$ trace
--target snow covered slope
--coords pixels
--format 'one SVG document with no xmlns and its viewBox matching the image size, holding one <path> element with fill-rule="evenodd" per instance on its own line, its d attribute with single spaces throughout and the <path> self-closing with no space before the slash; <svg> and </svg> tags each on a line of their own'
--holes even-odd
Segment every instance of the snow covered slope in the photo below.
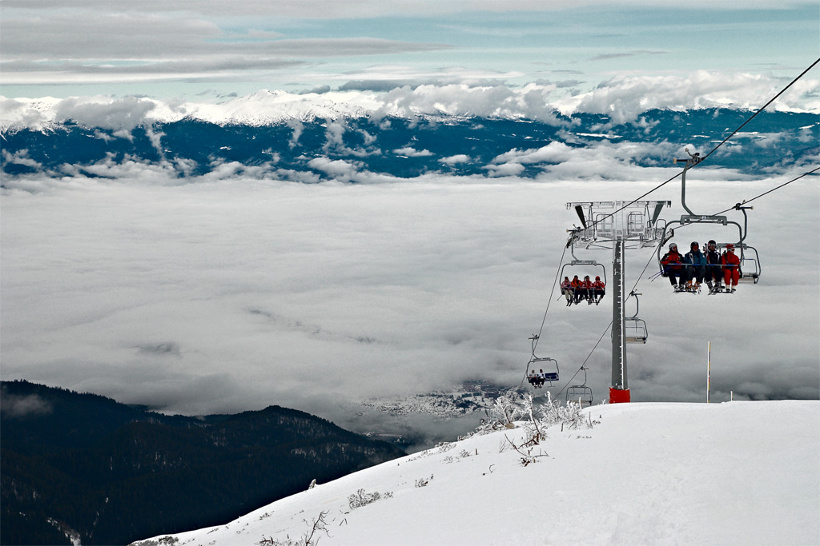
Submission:
<svg viewBox="0 0 820 546">
<path fill-rule="evenodd" d="M 523 465 L 521 453 L 510 447 L 510 441 L 521 447 L 526 435 L 525 426 L 478 435 L 374 467 L 313 488 L 274 503 L 222 526 L 152 539 L 138 544 L 233 545 L 302 543 L 321 514 L 327 530 L 316 529 L 312 539 L 326 545 L 398 545 L 661 544 L 817 544 L 820 539 L 820 401 L 779 401 L 712 404 L 640 403 L 596 406 L 585 410 L 588 426 L 561 430 L 560 424 L 547 429 L 547 437 L 529 453 L 530 464 Z M 352 509 L 351 496 L 370 502 Z"/>
</svg>

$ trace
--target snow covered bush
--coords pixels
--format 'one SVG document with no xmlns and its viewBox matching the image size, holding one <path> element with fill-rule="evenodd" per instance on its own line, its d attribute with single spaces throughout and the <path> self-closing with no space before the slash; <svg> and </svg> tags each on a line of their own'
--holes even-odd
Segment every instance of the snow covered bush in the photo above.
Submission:
<svg viewBox="0 0 820 546">
<path fill-rule="evenodd" d="M 495 421 L 505 426 L 512 425 L 516 421 L 525 416 L 524 407 L 522 403 L 522 396 L 514 390 L 510 390 L 499 396 L 490 409 L 490 414 Z"/>
<path fill-rule="evenodd" d="M 379 492 L 365 493 L 365 489 L 359 489 L 356 493 L 349 496 L 348 499 L 350 508 L 353 509 L 370 504 L 382 498 L 382 496 Z M 388 492 L 384 494 L 384 498 L 392 498 L 392 492 Z"/>
<path fill-rule="evenodd" d="M 325 519 L 327 512 L 323 510 L 316 519 L 314 519 L 312 523 L 304 522 L 310 527 L 299 540 L 292 539 L 288 536 L 284 539 L 275 539 L 271 537 L 266 538 L 263 536 L 262 540 L 256 544 L 263 546 L 316 546 L 321 536 L 316 535 L 323 532 L 326 536 L 330 536 L 327 527 Z"/>
<path fill-rule="evenodd" d="M 521 461 L 524 466 L 536 462 L 539 457 L 548 456 L 542 449 L 535 449 L 546 437 L 546 430 L 550 427 L 560 424 L 561 428 L 577 429 L 581 427 L 590 428 L 599 421 L 593 421 L 589 413 L 583 414 L 581 404 L 572 402 L 563 404 L 553 401 L 549 393 L 546 403 L 537 408 L 533 404 L 532 394 L 522 394 L 515 391 L 509 391 L 497 399 L 491 409 L 490 419 L 481 423 L 473 432 L 458 439 L 464 439 L 476 434 L 485 434 L 493 431 L 514 428 L 514 422 L 523 422 L 525 437 L 521 443 L 515 443 L 506 436 L 500 448 L 500 453 L 509 448 L 516 450 L 521 456 Z"/>
<path fill-rule="evenodd" d="M 515 428 L 514 422 L 524 416 L 524 410 L 520 394 L 514 390 L 510 390 L 498 397 L 488 411 L 486 410 L 487 419 L 482 419 L 480 425 L 472 432 L 458 438 L 460 440 L 465 439 L 477 434 L 480 435 L 489 433 L 494 431 Z"/>
<path fill-rule="evenodd" d="M 539 441 L 545 436 L 545 430 L 552 426 L 560 424 L 563 431 L 566 426 L 570 429 L 577 429 L 583 427 L 590 428 L 599 422 L 592 420 L 589 414 L 583 415 L 581 403 L 569 402 L 563 405 L 553 400 L 548 392 L 547 402 L 539 407 L 534 406 L 532 396 L 511 390 L 498 397 L 488 413 L 488 419 L 482 421 L 475 431 L 459 438 L 459 440 L 465 439 L 477 434 L 486 434 L 494 431 L 515 428 L 514 422 L 523 420 L 530 436 Z"/>
<path fill-rule="evenodd" d="M 548 402 L 539 408 L 540 417 L 540 421 L 546 428 L 560 423 L 562 431 L 566 427 L 570 429 L 577 429 L 583 427 L 592 428 L 594 424 L 598 424 L 598 421 L 593 421 L 589 412 L 586 415 L 582 414 L 582 408 L 581 404 L 574 402 L 568 402 L 564 405 L 554 402 L 548 392 Z"/>
</svg>

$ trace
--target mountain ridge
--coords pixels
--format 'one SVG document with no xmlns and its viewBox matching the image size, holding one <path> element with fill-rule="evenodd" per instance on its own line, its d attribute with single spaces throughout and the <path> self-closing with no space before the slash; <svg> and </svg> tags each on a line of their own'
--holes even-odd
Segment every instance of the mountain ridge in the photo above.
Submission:
<svg viewBox="0 0 820 546">
<path fill-rule="evenodd" d="M 16 178 L 45 175 L 51 177 L 118 178 L 145 169 L 181 180 L 222 172 L 248 177 L 311 183 L 333 181 L 370 183 L 435 175 L 480 177 L 487 179 L 511 176 L 545 179 L 573 177 L 616 178 L 639 167 L 650 176 L 657 169 L 669 166 L 684 144 L 702 152 L 708 149 L 731 128 L 744 122 L 748 115 L 741 110 L 715 109 L 680 111 L 657 109 L 644 112 L 637 122 L 617 123 L 608 115 L 583 113 L 556 117 L 556 122 L 514 119 L 451 116 L 443 119 L 390 117 L 317 117 L 313 119 L 260 124 L 218 123 L 186 117 L 175 121 L 145 123 L 124 115 L 130 125 L 110 129 L 107 115 L 87 116 L 87 120 L 69 118 L 44 130 L 31 127 L 0 130 L 4 145 L 0 167 L 5 174 L 4 187 L 14 187 Z M 736 134 L 734 143 L 709 159 L 709 168 L 733 169 L 727 174 L 735 180 L 787 172 L 792 165 L 810 164 L 820 149 L 820 115 L 788 112 L 764 112 L 755 119 L 755 132 Z M 592 154 L 605 164 L 593 171 L 582 168 L 582 154 Z"/>
<path fill-rule="evenodd" d="M 275 406 L 233 415 L 212 415 L 199 418 L 161 415 L 139 407 L 129 407 L 102 396 L 75 392 L 21 381 L 2 382 L 2 544 L 55 543 L 55 526 L 89 544 L 123 544 L 158 528 L 182 530 L 203 521 L 221 521 L 306 487 L 312 479 L 326 480 L 404 454 L 398 447 L 341 429 L 329 421 L 299 411 Z"/>
</svg>

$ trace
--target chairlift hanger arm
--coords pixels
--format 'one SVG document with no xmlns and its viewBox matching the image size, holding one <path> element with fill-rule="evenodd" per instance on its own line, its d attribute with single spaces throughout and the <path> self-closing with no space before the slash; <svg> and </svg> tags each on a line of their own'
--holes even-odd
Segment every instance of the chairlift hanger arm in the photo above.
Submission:
<svg viewBox="0 0 820 546">
<path fill-rule="evenodd" d="M 687 207 L 685 195 L 686 189 L 686 175 L 688 170 L 699 163 L 702 159 L 699 153 L 690 153 L 688 148 L 685 148 L 686 153 L 690 156 L 688 159 L 674 159 L 674 163 L 684 162 L 685 166 L 681 174 L 681 205 L 690 215 L 697 216 Z"/>
</svg>

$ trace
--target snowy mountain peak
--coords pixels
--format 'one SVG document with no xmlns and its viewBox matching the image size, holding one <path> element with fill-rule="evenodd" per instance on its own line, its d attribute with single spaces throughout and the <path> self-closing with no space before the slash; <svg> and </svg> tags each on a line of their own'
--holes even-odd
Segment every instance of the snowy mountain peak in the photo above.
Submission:
<svg viewBox="0 0 820 546">
<path fill-rule="evenodd" d="M 588 93 L 567 96 L 553 83 L 529 83 L 522 86 L 449 84 L 396 87 L 387 91 L 357 90 L 342 90 L 296 94 L 283 91 L 263 89 L 250 94 L 225 100 L 194 102 L 176 99 L 162 100 L 139 97 L 114 98 L 107 96 L 71 97 L 62 99 L 42 98 L 0 98 L 0 129 L 15 127 L 37 128 L 69 119 L 84 123 L 83 118 L 106 122 L 100 127 L 117 129 L 143 123 L 175 121 L 186 117 L 221 124 L 242 124 L 261 125 L 291 120 L 338 119 L 343 117 L 390 116 L 413 118 L 420 116 L 445 116 L 508 119 L 527 119 L 553 123 L 558 112 L 565 116 L 580 113 L 608 115 L 617 123 L 634 122 L 645 112 L 654 109 L 686 110 L 730 107 L 741 109 L 756 107 L 760 97 L 770 93 L 773 82 L 769 78 L 742 76 L 728 77 L 724 74 L 701 71 L 689 76 L 652 78 L 629 76 L 620 76 L 604 82 Z M 812 80 L 803 83 L 800 91 L 781 98 L 776 105 L 776 111 L 820 113 L 820 103 L 816 99 L 819 82 Z"/>
</svg>

